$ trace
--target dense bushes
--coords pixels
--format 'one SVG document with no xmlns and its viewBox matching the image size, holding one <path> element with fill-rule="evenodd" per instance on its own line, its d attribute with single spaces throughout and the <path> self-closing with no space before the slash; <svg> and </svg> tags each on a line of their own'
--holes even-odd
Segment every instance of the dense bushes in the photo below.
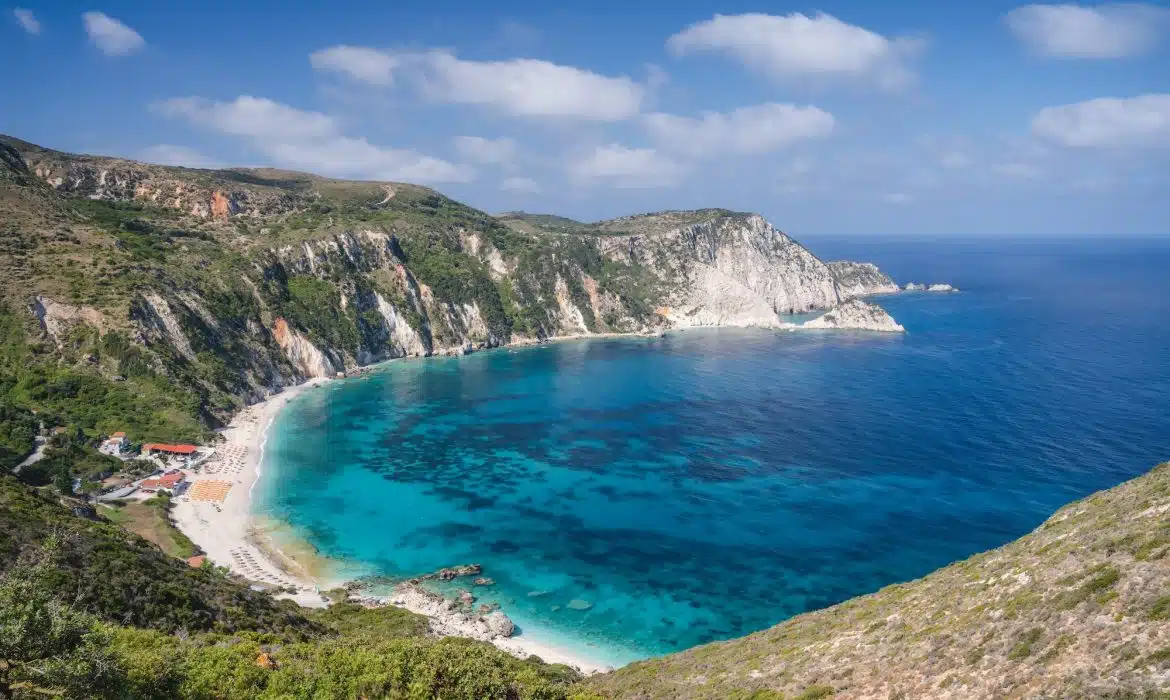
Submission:
<svg viewBox="0 0 1170 700">
<path fill-rule="evenodd" d="M 75 346 L 53 351 L 28 341 L 22 321 L 15 313 L 0 306 L 0 392 L 9 404 L 25 409 L 36 409 L 53 420 L 83 430 L 91 439 L 120 430 L 125 431 L 134 439 L 169 441 L 200 439 L 207 431 L 200 421 L 200 397 L 187 389 L 148 372 L 141 351 L 128 345 L 124 337 L 108 334 L 99 340 L 95 333 L 78 332 Z M 108 352 L 112 362 L 128 373 L 127 381 L 115 382 L 102 376 L 93 365 L 62 366 L 56 352 L 88 356 L 93 363 L 102 363 L 102 352 Z"/>
<path fill-rule="evenodd" d="M 464 639 L 428 637 L 425 619 L 397 608 L 367 610 L 345 603 L 323 611 L 305 611 L 228 580 L 213 570 L 193 569 L 113 525 L 80 518 L 6 477 L 0 486 L 0 697 L 127 698 L 242 699 L 265 698 L 437 698 L 558 700 L 574 697 L 571 690 L 579 675 L 565 667 L 517 659 L 488 644 Z"/>
<path fill-rule="evenodd" d="M 324 627 L 302 616 L 294 604 L 277 602 L 265 595 L 228 581 L 214 571 L 192 569 L 183 562 L 166 555 L 154 545 L 108 522 L 79 518 L 57 504 L 35 494 L 9 476 L 0 478 L 0 570 L 10 568 L 25 554 L 39 546 L 48 533 L 56 533 L 59 540 L 59 563 L 46 580 L 53 591 L 78 609 L 107 620 L 165 631 L 216 631 L 267 630 L 298 636 L 320 632 Z"/>
<path fill-rule="evenodd" d="M 0 471 L 11 468 L 20 463 L 34 448 L 34 439 L 39 425 L 35 415 L 28 410 L 13 405 L 0 395 Z"/>
</svg>

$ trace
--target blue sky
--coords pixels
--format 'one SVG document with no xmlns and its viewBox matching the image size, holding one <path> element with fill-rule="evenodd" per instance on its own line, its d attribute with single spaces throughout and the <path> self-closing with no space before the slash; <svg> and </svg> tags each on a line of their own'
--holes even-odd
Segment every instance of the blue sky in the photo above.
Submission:
<svg viewBox="0 0 1170 700">
<path fill-rule="evenodd" d="M 1104 5 L 845 0 L 806 4 L 678 1 L 657 6 L 605 0 L 552 9 L 540 2 L 333 3 L 209 1 L 177 9 L 158 2 L 30 2 L 6 8 L 0 28 L 0 54 L 8 79 L 0 131 L 50 147 L 192 166 L 275 165 L 341 177 L 419 181 L 490 212 L 524 209 L 590 220 L 644 211 L 711 206 L 757 211 L 794 235 L 867 234 L 955 235 L 1170 234 L 1170 11 L 1164 3 Z"/>
</svg>

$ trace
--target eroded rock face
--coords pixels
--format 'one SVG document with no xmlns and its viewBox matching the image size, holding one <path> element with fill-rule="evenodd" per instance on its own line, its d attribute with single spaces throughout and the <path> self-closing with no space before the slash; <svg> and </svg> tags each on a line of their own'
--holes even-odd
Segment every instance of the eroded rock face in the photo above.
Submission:
<svg viewBox="0 0 1170 700">
<path fill-rule="evenodd" d="M 276 318 L 272 332 L 275 341 L 284 352 L 289 361 L 306 377 L 310 378 L 319 377 L 330 377 L 336 375 L 337 370 L 321 350 L 295 330 L 291 328 L 284 318 Z"/>
<path fill-rule="evenodd" d="M 601 242 L 603 255 L 615 260 L 648 266 L 670 290 L 659 312 L 675 327 L 711 326 L 715 325 L 781 327 L 788 325 L 779 316 L 830 307 L 839 301 L 836 282 L 828 266 L 806 249 L 757 215 L 725 214 L 674 229 L 656 230 L 646 235 L 605 237 Z"/>
<path fill-rule="evenodd" d="M 837 284 L 840 297 L 844 299 L 881 294 L 894 293 L 900 290 L 898 285 L 875 265 L 871 263 L 862 263 L 847 261 L 834 261 L 827 264 Z"/>
<path fill-rule="evenodd" d="M 105 324 L 105 318 L 101 311 L 88 307 L 64 304 L 43 296 L 36 296 L 29 307 L 44 331 L 58 343 L 70 326 L 76 323 L 85 323 L 101 329 Z"/>
<path fill-rule="evenodd" d="M 904 328 L 900 325 L 883 309 L 875 304 L 858 299 L 852 299 L 830 310 L 820 317 L 809 321 L 801 325 L 801 329 L 825 329 L 860 330 L 886 332 L 904 332 Z"/>
</svg>

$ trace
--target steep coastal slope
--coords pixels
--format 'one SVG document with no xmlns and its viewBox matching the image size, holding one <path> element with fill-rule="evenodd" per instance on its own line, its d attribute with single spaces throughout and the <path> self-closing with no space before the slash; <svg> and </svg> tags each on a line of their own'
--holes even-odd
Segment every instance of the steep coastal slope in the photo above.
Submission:
<svg viewBox="0 0 1170 700">
<path fill-rule="evenodd" d="M 389 358 L 453 353 L 569 335 L 644 332 L 703 325 L 783 327 L 783 315 L 827 308 L 885 284 L 876 268 L 864 280 L 848 268 L 831 267 L 757 215 L 717 210 L 666 212 L 586 224 L 555 216 L 514 213 L 495 218 L 422 187 L 407 184 L 341 181 L 270 169 L 204 170 L 158 166 L 114 158 L 66 154 L 0 136 L 0 216 L 4 223 L 0 301 L 18 404 L 42 409 L 63 371 L 74 381 L 106 381 L 99 406 L 118 398 L 124 417 L 138 395 L 170 419 L 161 422 L 97 416 L 78 421 L 91 433 L 127 430 L 133 440 L 193 438 L 200 429 L 218 426 L 242 405 L 307 378 L 327 376 Z M 27 367 L 43 368 L 30 380 Z"/>
<path fill-rule="evenodd" d="M 635 664 L 588 681 L 587 686 L 608 698 L 774 698 L 782 697 L 893 698 L 1162 698 L 1170 688 L 1170 464 L 1163 464 L 1144 476 L 1062 508 L 1034 532 L 1010 544 L 941 569 L 924 578 L 797 617 L 757 634 Z"/>
</svg>

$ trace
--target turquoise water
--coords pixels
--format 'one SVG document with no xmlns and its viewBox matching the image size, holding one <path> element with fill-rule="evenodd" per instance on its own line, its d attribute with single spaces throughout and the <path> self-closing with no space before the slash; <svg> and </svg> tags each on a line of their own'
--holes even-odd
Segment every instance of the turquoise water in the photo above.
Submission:
<svg viewBox="0 0 1170 700">
<path fill-rule="evenodd" d="M 907 579 L 1020 536 L 1068 501 L 1142 473 L 1170 453 L 1170 245 L 1145 242 L 883 244 L 844 239 L 824 242 L 817 252 L 876 260 L 902 280 L 953 281 L 966 291 L 955 295 L 908 294 L 881 300 L 909 334 L 797 333 L 728 329 L 672 333 L 661 339 L 599 339 L 453 358 L 391 362 L 367 379 L 336 381 L 295 399 L 273 425 L 255 508 L 285 521 L 323 552 L 348 563 L 349 573 L 417 574 L 460 563 L 480 562 L 496 585 L 475 591 L 483 601 L 498 601 L 525 633 L 575 647 L 594 660 L 613 664 L 752 632 L 791 616 Z"/>
</svg>

